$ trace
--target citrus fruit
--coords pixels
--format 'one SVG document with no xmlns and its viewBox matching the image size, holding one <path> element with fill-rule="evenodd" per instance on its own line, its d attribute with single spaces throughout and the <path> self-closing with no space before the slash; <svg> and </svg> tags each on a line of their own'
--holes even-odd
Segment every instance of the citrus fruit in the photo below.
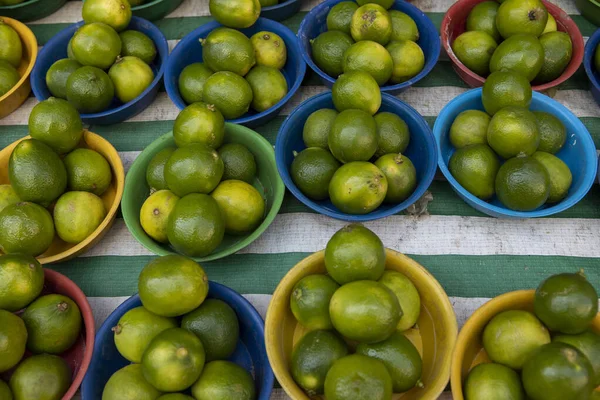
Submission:
<svg viewBox="0 0 600 400">
<path fill-rule="evenodd" d="M 19 253 L 27 255 L 37 256 L 43 253 L 49 248 L 53 241 L 55 232 L 52 217 L 48 211 L 38 204 L 26 202 L 21 202 L 5 207 L 0 214 L 0 249 L 5 253 Z"/>
<path fill-rule="evenodd" d="M 194 63 L 185 67 L 180 74 L 178 81 L 179 92 L 185 102 L 189 104 L 202 101 L 203 88 L 206 81 L 213 73 L 204 63 Z"/>
<path fill-rule="evenodd" d="M 0 398 L 7 400 L 13 400 L 12 392 L 11 391 L 7 383 L 3 382 L 5 381 L 0 380 Z"/>
<path fill-rule="evenodd" d="M 25 351 L 28 334 L 23 320 L 10 312 L 0 309 L 0 372 L 5 372 L 17 365 L 21 360 Z"/>
<path fill-rule="evenodd" d="M 119 34 L 122 43 L 121 56 L 124 57 L 131 56 L 139 58 L 147 64 L 151 64 L 155 60 L 157 53 L 156 45 L 154 43 L 148 36 L 141 32 L 133 30 L 127 30 Z"/>
<path fill-rule="evenodd" d="M 512 210 L 521 211 L 529 211 L 537 209 L 546 202 L 550 193 L 550 180 L 547 172 L 544 166 L 538 161 L 531 157 L 517 157 L 509 160 L 501 166 L 496 177 L 495 188 L 498 199 L 507 207 Z"/>
<path fill-rule="evenodd" d="M 224 164 L 224 171 L 222 180 L 227 180 L 234 179 L 243 181 L 252 184 L 256 176 L 257 170 L 256 160 L 253 153 L 248 148 L 241 144 L 237 143 L 227 143 L 219 148 L 218 152 Z"/>
<path fill-rule="evenodd" d="M 307 119 L 303 128 L 303 141 L 306 147 L 319 147 L 327 150 L 329 149 L 328 142 L 328 137 L 338 112 L 332 109 L 321 109 L 312 113 Z"/>
<path fill-rule="evenodd" d="M 75 107 L 65 100 L 51 97 L 49 99 L 42 101 L 33 107 L 29 117 L 28 126 L 31 137 L 40 141 L 47 145 L 60 154 L 66 153 L 74 149 L 79 143 L 83 135 L 82 121 Z"/>
<path fill-rule="evenodd" d="M 102 400 L 137 400 L 141 399 L 152 400 L 156 400 L 160 397 L 161 393 L 145 379 L 142 373 L 142 368 L 140 364 L 130 364 L 120 369 L 113 374 L 105 385 L 102 396 Z"/>
<path fill-rule="evenodd" d="M 503 365 L 494 363 L 485 363 L 475 366 L 469 373 L 465 382 L 464 387 L 465 399 L 470 400 L 484 399 L 489 400 L 525 400 L 524 392 L 519 375 L 513 370 Z"/>
<path fill-rule="evenodd" d="M 160 190 L 155 192 L 145 200 L 140 210 L 140 223 L 145 232 L 153 239 L 161 243 L 168 243 L 167 233 L 168 219 L 179 198 L 168 190 Z"/>
<path fill-rule="evenodd" d="M 243 368 L 234 363 L 227 361 L 212 361 L 206 365 L 199 379 L 193 386 L 191 390 L 196 400 L 227 400 L 231 399 L 242 400 L 254 400 L 256 397 L 256 389 L 251 375 Z"/>
<path fill-rule="evenodd" d="M 225 132 L 224 118 L 221 112 L 211 105 L 199 101 L 188 106 L 178 114 L 173 127 L 173 135 L 175 143 L 178 147 L 183 147 L 195 143 L 199 143 L 215 149 L 221 146 Z"/>
<path fill-rule="evenodd" d="M 449 138 L 452 145 L 457 149 L 476 144 L 487 144 L 487 133 L 489 124 L 491 119 L 489 115 L 484 112 L 477 110 L 467 110 L 460 113 L 455 119 L 450 129 Z"/>
<path fill-rule="evenodd" d="M 343 1 L 331 7 L 331 8 L 327 16 L 326 22 L 328 31 L 340 31 L 350 35 L 351 33 L 351 25 L 352 17 L 358 8 L 357 2 L 349 1 Z"/>
<path fill-rule="evenodd" d="M 489 62 L 490 71 L 493 72 L 504 70 L 514 72 L 524 76 L 531 82 L 538 74 L 544 63 L 544 49 L 539 39 L 533 35 L 519 34 L 510 37 L 499 44 Z"/>
<path fill-rule="evenodd" d="M 360 224 L 349 224 L 335 233 L 327 243 L 325 251 L 325 264 L 328 274 L 337 282 L 342 285 L 353 281 L 362 280 L 376 280 L 381 277 L 385 269 L 386 252 L 382 242 L 376 234 L 367 228 Z"/>
<path fill-rule="evenodd" d="M 160 333 L 168 329 L 178 327 L 176 319 L 159 316 L 150 312 L 143 307 L 136 307 L 126 312 L 119 320 L 117 325 L 113 328 L 115 345 L 120 354 L 128 360 L 134 363 L 140 363 L 144 352 L 151 341 Z"/>
<path fill-rule="evenodd" d="M 78 148 L 67 155 L 63 160 L 67 172 L 68 182 L 67 186 L 69 190 L 90 192 L 98 196 L 104 194 L 109 187 L 112 181 L 112 175 L 111 168 L 107 160 L 99 153 L 93 150 L 85 148 Z"/>
<path fill-rule="evenodd" d="M 121 58 L 119 57 L 111 67 L 108 73 L 113 83 L 116 97 L 123 103 L 127 103 L 135 99 L 143 93 L 150 85 L 154 79 L 154 73 L 150 67 L 143 61 L 136 57 L 130 56 L 126 56 Z"/>
<path fill-rule="evenodd" d="M 592 383 L 594 387 L 600 386 L 600 336 L 592 331 L 587 331 L 577 335 L 561 335 L 553 338 L 553 342 L 560 342 L 568 344 L 579 350 L 590 362 L 593 368 L 594 373 Z"/>
<path fill-rule="evenodd" d="M 85 66 L 91 66 L 103 69 L 107 69 L 114 63 L 121 52 L 122 46 L 120 37 L 114 29 L 103 23 L 99 22 L 95 22 L 84 25 L 77 30 L 73 37 L 71 46 L 73 54 L 78 62 Z M 126 3 L 126 0 L 114 0 L 117 1 Z"/>
<path fill-rule="evenodd" d="M 20 80 L 20 76 L 17 70 L 11 65 L 8 62 L 0 60 L 0 97 L 9 92 Z"/>
<path fill-rule="evenodd" d="M 213 252 L 221 243 L 223 239 L 225 231 L 225 218 L 218 204 L 211 196 L 203 194 L 189 194 L 178 201 L 169 218 L 167 229 L 167 236 L 172 246 L 179 252 L 191 257 L 203 257 Z"/>
<path fill-rule="evenodd" d="M 230 71 L 244 77 L 256 63 L 255 51 L 249 38 L 245 36 L 242 32 L 228 28 L 222 27 L 211 31 L 205 39 L 201 39 L 203 60 L 207 67 L 214 71 Z"/>
<path fill-rule="evenodd" d="M 493 317 L 486 326 L 483 333 L 483 345 L 490 359 L 494 362 L 499 363 L 517 370 L 521 369 L 526 361 L 542 346 L 550 342 L 550 335 L 547 329 L 532 313 L 521 310 L 508 310 L 500 313 Z"/>
<path fill-rule="evenodd" d="M 348 348 L 345 342 L 337 335 L 333 331 L 319 330 L 313 330 L 301 338 L 295 346 L 292 353 L 291 362 L 291 374 L 296 383 L 312 397 L 324 393 L 324 386 L 327 373 L 336 360 L 348 355 Z"/>
<path fill-rule="evenodd" d="M 0 19 L 0 60 L 5 61 L 12 65 L 13 67 L 18 68 L 21 63 L 22 55 L 22 42 L 17 32 L 10 26 Z"/>
<path fill-rule="evenodd" d="M 204 144 L 194 143 L 185 147 L 181 147 L 175 150 L 165 165 L 164 170 L 165 180 L 169 189 L 177 196 L 182 197 L 191 193 L 210 193 L 219 183 L 222 177 L 224 169 L 224 165 L 217 152 Z"/>
<path fill-rule="evenodd" d="M 253 35 L 250 39 L 255 52 L 256 64 L 260 66 L 264 66 L 278 69 L 282 69 L 285 65 L 287 60 L 287 50 L 284 40 L 278 35 L 272 32 L 262 31 Z"/>
<path fill-rule="evenodd" d="M 350 26 L 351 34 L 352 38 L 356 41 L 371 40 L 381 44 L 385 46 L 390 41 L 392 33 L 392 22 L 389 13 L 383 7 L 378 4 L 370 3 L 366 3 L 358 8 L 353 15 Z"/>
<path fill-rule="evenodd" d="M 502 109 L 495 113 L 490 122 L 488 127 L 487 140 L 491 148 L 502 157 L 506 159 L 520 155 L 532 155 L 537 149 L 540 141 L 540 137 L 536 118 L 534 114 L 525 108 L 514 106 L 510 106 Z"/>
<path fill-rule="evenodd" d="M 538 128 L 540 135 L 540 143 L 537 150 L 553 154 L 557 153 L 565 144 L 567 135 L 565 127 L 559 119 L 552 114 L 540 111 L 534 111 L 533 113 L 536 117 Z"/>
<path fill-rule="evenodd" d="M 198 308 L 183 316 L 181 327 L 195 334 L 200 339 L 204 346 L 206 355 L 206 362 L 220 359 L 227 359 L 233 354 L 237 345 L 239 337 L 239 322 L 236 313 L 228 304 L 221 300 L 215 299 L 206 299 Z"/>
<path fill-rule="evenodd" d="M 391 55 L 393 62 L 393 67 L 391 79 L 392 83 L 397 84 L 405 82 L 419 74 L 423 69 L 425 61 L 424 54 L 419 45 L 414 42 L 408 40 L 392 41 L 386 48 Z"/>
<path fill-rule="evenodd" d="M 497 174 L 500 167 L 500 163 L 497 156 L 491 148 L 483 143 L 460 148 L 451 156 L 448 167 L 450 172 L 460 185 L 472 194 L 477 197 L 484 200 L 490 199 L 495 193 L 495 183 Z"/>
<path fill-rule="evenodd" d="M 329 189 L 330 198 L 332 202 L 337 208 L 343 212 L 351 214 L 367 214 L 379 207 L 385 198 L 388 186 L 387 180 L 382 171 L 373 164 L 368 162 L 351 162 L 341 166 L 335 173 L 330 182 Z"/>
<path fill-rule="evenodd" d="M 393 64 L 391 56 L 385 47 L 376 42 L 368 40 L 364 40 L 356 43 L 349 47 L 344 54 L 342 62 L 342 67 L 344 72 L 361 71 L 369 73 L 376 81 L 380 86 L 385 84 L 390 79 L 392 72 Z"/>
<path fill-rule="evenodd" d="M 92 66 L 87 66 L 79 69 L 71 74 L 67 81 L 67 99 L 72 104 L 82 113 L 97 113 L 106 110 L 111 104 L 115 95 L 115 88 L 111 79 L 107 73 L 100 69 Z"/>
<path fill-rule="evenodd" d="M 551 331 L 567 334 L 578 334 L 583 332 L 588 328 L 598 312 L 598 294 L 582 273 L 564 273 L 549 277 L 540 284 L 536 290 L 534 306 L 536 314 Z"/>
<path fill-rule="evenodd" d="M 406 149 L 410 141 L 410 134 L 408 126 L 400 117 L 395 114 L 387 112 L 381 112 L 374 116 L 377 128 L 378 143 L 378 147 L 374 155 L 376 157 L 380 157 L 386 154 L 395 153 L 403 153 Z"/>
<path fill-rule="evenodd" d="M 252 88 L 248 82 L 240 76 L 232 72 L 222 71 L 214 74 L 208 78 L 204 85 L 202 98 L 205 103 L 214 105 L 223 115 L 226 119 L 230 120 L 238 118 L 247 113 L 252 102 L 253 98 L 253 93 Z"/>
<path fill-rule="evenodd" d="M 69 59 L 76 60 L 75 56 L 74 55 L 72 46 L 73 38 L 73 36 L 69 41 L 67 47 L 67 55 Z"/>
<path fill-rule="evenodd" d="M 548 20 L 545 28 L 543 32 L 542 31 L 542 35 L 550 32 L 554 32 L 557 31 L 557 24 L 556 19 L 551 15 L 553 14 L 548 13 Z"/>
<path fill-rule="evenodd" d="M 232 28 L 246 28 L 251 26 L 258 20 L 261 10 L 261 5 L 259 0 L 209 0 L 209 7 L 211 15 L 221 24 Z"/>
<path fill-rule="evenodd" d="M 67 98 L 66 90 L 66 86 L 68 78 L 71 74 L 82 66 L 78 61 L 67 58 L 56 61 L 48 70 L 46 74 L 46 83 L 49 90 L 54 97 L 65 99 Z"/>
<path fill-rule="evenodd" d="M 372 115 L 376 114 L 381 105 L 381 93 L 378 85 L 374 78 L 366 72 L 358 71 L 351 71 L 340 76 L 333 85 L 332 90 L 332 97 L 335 108 L 340 112 L 351 109 L 362 110 Z"/>
<path fill-rule="evenodd" d="M 562 32 L 552 32 L 542 35 L 539 39 L 544 52 L 544 60 L 540 71 L 535 78 L 536 82 L 546 83 L 557 79 L 565 70 L 571 61 L 573 49 L 572 42 L 568 33 Z"/>
<path fill-rule="evenodd" d="M 364 280 L 347 283 L 335 292 L 331 299 L 329 307 L 331 320 L 336 330 L 347 338 L 363 343 L 374 343 L 382 341 L 390 337 L 395 330 L 402 314 L 401 308 L 395 295 L 385 286 L 377 282 Z"/>
<path fill-rule="evenodd" d="M 197 308 L 204 300 L 208 292 L 208 279 L 202 267 L 191 259 L 178 255 L 168 255 L 153 260 L 145 266 L 139 276 L 138 285 L 140 299 L 144 307 L 149 311 L 160 316 L 173 317 L 183 315 Z"/>
<path fill-rule="evenodd" d="M 108 25 L 118 32 L 124 30 L 129 24 L 132 16 L 131 7 L 127 0 L 86 0 L 83 5 L 82 14 L 84 20 L 86 24 L 89 24 L 97 22 L 103 23 Z"/>
<path fill-rule="evenodd" d="M 336 290 L 340 287 L 333 279 L 325 275 L 317 274 L 307 276 L 298 281 L 294 286 L 290 298 L 290 308 L 297 321 L 306 328 L 310 330 L 327 329 L 334 329 L 329 314 L 329 305 L 331 298 Z"/>
<path fill-rule="evenodd" d="M 452 44 L 452 50 L 461 62 L 469 69 L 481 76 L 487 76 L 490 71 L 490 61 L 498 46 L 494 38 L 484 31 L 467 31 L 457 37 Z"/>
<path fill-rule="evenodd" d="M 482 101 L 486 112 L 492 116 L 499 110 L 508 106 L 518 106 L 528 108 L 531 102 L 532 96 L 532 89 L 530 84 L 526 77 L 520 75 L 509 71 L 498 71 L 490 74 L 483 86 L 482 93 Z"/>
<path fill-rule="evenodd" d="M 392 28 L 391 41 L 408 40 L 415 42 L 419 41 L 420 34 L 417 26 L 415 22 L 411 17 L 404 13 L 400 11 L 396 10 L 390 10 L 389 13 L 392 23 Z"/>
<path fill-rule="evenodd" d="M 398 204 L 410 197 L 417 185 L 417 173 L 412 161 L 406 156 L 398 153 L 396 154 L 387 154 L 378 158 L 375 164 L 384 174 L 388 183 L 388 189 L 384 201 L 387 203 Z"/>
<path fill-rule="evenodd" d="M 546 26 L 548 18 L 548 12 L 541 0 L 504 0 L 498 9 L 496 17 L 496 24 L 499 32 L 505 39 L 517 34 L 529 34 L 538 37 L 544 30 Z"/>
<path fill-rule="evenodd" d="M 523 367 L 522 378 L 525 390 L 531 400 L 586 399 L 594 389 L 593 381 L 593 370 L 587 358 L 573 346 L 559 342 L 553 342 L 545 345 L 528 360 Z"/>
<path fill-rule="evenodd" d="M 394 4 L 394 0 L 357 0 L 358 5 L 360 6 L 371 3 L 379 5 L 384 8 L 388 9 Z"/>
<path fill-rule="evenodd" d="M 310 42 L 312 50 L 312 56 L 317 66 L 328 75 L 336 79 L 343 73 L 343 56 L 346 51 L 354 42 L 352 38 L 348 34 L 341 31 L 331 30 L 322 33 Z"/>
<path fill-rule="evenodd" d="M 165 179 L 164 174 L 164 169 L 167 162 L 173 153 L 176 149 L 172 147 L 168 147 L 159 151 L 151 160 L 148 165 L 146 172 L 146 180 L 151 190 L 161 190 L 168 189 Z"/>
<path fill-rule="evenodd" d="M 472 8 L 467 18 L 466 25 L 466 31 L 481 31 L 489 34 L 497 43 L 502 39 L 496 25 L 496 18 L 499 5 L 497 1 L 484 1 Z"/>
<path fill-rule="evenodd" d="M 388 400 L 392 398 L 392 380 L 384 364 L 380 361 L 373 358 L 358 354 L 354 354 L 341 358 L 334 362 L 327 374 L 325 381 L 325 395 L 328 400 L 344 400 L 355 399 Z"/>
<path fill-rule="evenodd" d="M 329 196 L 328 188 L 332 177 L 335 172 L 341 165 L 329 151 L 319 147 L 309 147 L 296 155 L 290 167 L 290 174 L 293 181 L 303 194 L 312 199 L 318 201 L 327 199 Z"/>
<path fill-rule="evenodd" d="M 356 109 L 346 109 L 338 114 L 333 124 L 328 137 L 328 144 L 333 156 L 343 163 L 355 161 L 367 161 L 374 155 L 378 147 L 377 125 L 374 118 L 368 113 L 362 110 Z"/>
<path fill-rule="evenodd" d="M 401 332 L 412 328 L 417 322 L 420 315 L 421 307 L 421 302 L 418 290 L 409 278 L 397 271 L 385 270 L 378 282 L 382 284 L 392 291 L 396 296 L 402 309 L 403 314 L 400 319 L 397 326 L 397 330 Z"/>
<path fill-rule="evenodd" d="M 0 213 L 6 206 L 10 205 L 15 204 L 21 201 L 16 193 L 10 184 L 0 185 Z"/>
<path fill-rule="evenodd" d="M 63 194 L 58 200 L 54 208 L 54 222 L 57 235 L 64 241 L 68 243 L 77 244 L 83 241 L 91 235 L 103 222 L 107 214 L 104 204 L 101 198 L 92 193 L 80 191 L 73 191 Z"/>
<path fill-rule="evenodd" d="M 220 183 L 211 194 L 213 198 L 217 203 L 222 213 L 225 224 L 225 233 L 232 235 L 243 235 L 254 231 L 263 221 L 265 214 L 265 201 L 260 192 L 251 185 L 245 182 L 237 180 L 227 180 Z"/>
<path fill-rule="evenodd" d="M 288 85 L 285 77 L 278 69 L 265 66 L 256 66 L 246 75 L 246 79 L 252 88 L 253 98 L 251 105 L 254 110 L 258 112 L 262 112 L 267 110 L 279 103 L 288 93 Z"/>
<path fill-rule="evenodd" d="M 17 254 L 0 255 L 0 309 L 14 312 L 22 309 L 31 303 L 41 293 L 44 283 L 44 272 L 39 262 L 32 256 Z"/>
<path fill-rule="evenodd" d="M 14 396 L 15 400 L 36 399 L 47 399 L 56 400 L 61 399 L 68 390 L 71 385 L 71 370 L 65 361 L 61 358 L 54 355 L 43 354 L 30 357 L 23 361 L 15 370 L 10 380 L 10 386 Z"/>
<path fill-rule="evenodd" d="M 531 156 L 541 163 L 545 168 L 549 176 L 550 188 L 550 193 L 547 202 L 550 203 L 556 203 L 564 199 L 567 195 L 572 183 L 572 175 L 568 166 L 561 160 L 552 154 L 538 151 Z"/>
<path fill-rule="evenodd" d="M 163 331 L 154 337 L 143 354 L 141 363 L 143 376 L 156 388 L 164 392 L 175 392 L 187 389 L 199 378 L 205 364 L 205 352 L 203 344 L 196 335 L 182 328 L 172 328 Z"/>
</svg>

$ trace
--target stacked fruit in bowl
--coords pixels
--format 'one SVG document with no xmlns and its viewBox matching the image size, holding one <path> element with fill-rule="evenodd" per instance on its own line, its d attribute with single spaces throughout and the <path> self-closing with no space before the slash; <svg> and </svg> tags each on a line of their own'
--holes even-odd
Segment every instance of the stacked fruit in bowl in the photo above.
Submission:
<svg viewBox="0 0 600 400">
<path fill-rule="evenodd" d="M 21 78 L 17 68 L 21 65 L 21 61 L 23 57 L 23 52 L 21 39 L 16 31 L 11 26 L 0 20 L 0 97 L 2 97 L 14 87 L 18 83 Z"/>
<path fill-rule="evenodd" d="M 590 89 L 596 102 L 600 107 L 600 30 L 597 30 L 589 39 L 586 45 L 584 60 L 584 65 L 588 78 L 591 82 Z"/>
</svg>

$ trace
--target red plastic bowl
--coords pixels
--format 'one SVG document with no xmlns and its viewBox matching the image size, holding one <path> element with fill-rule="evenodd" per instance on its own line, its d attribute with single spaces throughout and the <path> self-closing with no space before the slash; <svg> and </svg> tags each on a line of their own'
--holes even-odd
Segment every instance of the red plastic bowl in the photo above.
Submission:
<svg viewBox="0 0 600 400">
<path fill-rule="evenodd" d="M 478 4 L 487 0 L 458 0 L 447 12 L 444 17 L 441 26 L 441 37 L 442 45 L 452 62 L 454 68 L 457 73 L 465 83 L 472 87 L 481 87 L 485 82 L 486 78 L 480 76 L 469 69 L 459 60 L 452 50 L 451 45 L 455 39 L 466 30 L 466 20 L 471 10 Z M 555 87 L 569 79 L 578 69 L 583 61 L 584 49 L 584 43 L 582 35 L 576 24 L 569 16 L 569 15 L 557 6 L 547 1 L 542 0 L 549 12 L 556 20 L 558 30 L 569 34 L 573 45 L 573 52 L 571 61 L 561 76 L 550 82 L 540 85 L 536 85 L 531 88 L 536 91 L 543 91 Z"/>
</svg>

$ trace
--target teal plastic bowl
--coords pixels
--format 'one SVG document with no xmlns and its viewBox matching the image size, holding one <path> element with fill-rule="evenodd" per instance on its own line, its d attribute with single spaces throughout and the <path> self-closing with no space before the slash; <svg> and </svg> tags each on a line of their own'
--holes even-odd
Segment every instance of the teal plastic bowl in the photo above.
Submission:
<svg viewBox="0 0 600 400">
<path fill-rule="evenodd" d="M 67 0 L 27 0 L 19 4 L 4 6 L 0 6 L 0 16 L 3 16 L 15 19 L 21 22 L 28 22 L 44 18 L 52 14 L 61 8 L 65 4 Z"/>
</svg>

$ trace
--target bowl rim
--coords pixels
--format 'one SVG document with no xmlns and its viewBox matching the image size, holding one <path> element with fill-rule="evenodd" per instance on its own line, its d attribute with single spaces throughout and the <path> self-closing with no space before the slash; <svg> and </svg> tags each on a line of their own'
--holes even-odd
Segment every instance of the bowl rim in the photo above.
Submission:
<svg viewBox="0 0 600 400">
<path fill-rule="evenodd" d="M 21 3 L 10 5 L 8 5 L 0 6 L 0 12 L 3 10 L 13 10 L 30 6 L 36 3 L 43 1 L 44 0 L 28 0 Z"/>
<path fill-rule="evenodd" d="M 377 209 L 367 214 L 357 215 L 344 213 L 339 210 L 335 211 L 328 210 L 302 193 L 292 180 L 289 171 L 289 167 L 285 165 L 281 155 L 288 151 L 284 147 L 282 138 L 289 135 L 290 129 L 288 128 L 296 114 L 303 112 L 305 108 L 326 98 L 332 98 L 332 91 L 326 91 L 304 101 L 289 114 L 280 127 L 277 137 L 275 148 L 276 160 L 278 172 L 288 190 L 303 204 L 317 213 L 340 220 L 351 222 L 362 222 L 380 219 L 399 213 L 420 199 L 429 188 L 436 174 L 438 161 L 438 154 L 436 142 L 433 132 L 423 117 L 410 105 L 387 93 L 382 93 L 382 98 L 392 103 L 395 108 L 401 108 L 416 117 L 424 136 L 430 147 L 432 159 L 425 171 L 424 176 L 417 184 L 415 190 L 411 196 L 402 202 L 384 211 Z"/>
<path fill-rule="evenodd" d="M 438 39 L 434 41 L 434 50 L 429 60 L 427 60 L 421 72 L 412 78 L 404 82 L 397 84 L 381 86 L 380 89 L 383 92 L 398 92 L 412 86 L 427 76 L 433 69 L 437 65 L 441 51 L 441 43 L 438 31 L 431 19 L 422 11 L 417 7 L 408 1 L 400 0 L 395 0 L 393 4 L 400 4 L 406 9 L 410 9 L 422 17 L 423 24 L 426 29 L 434 34 L 432 35 Z M 305 49 L 304 50 L 302 35 L 306 30 L 306 26 L 309 20 L 315 19 L 317 14 L 321 12 L 325 8 L 346 0 L 325 0 L 312 9 L 303 19 L 299 27 L 297 35 L 297 41 L 303 58 L 306 64 L 323 80 L 327 81 L 330 85 L 334 84 L 336 80 L 319 68 Z M 349 0 L 355 2 L 357 0 Z"/>
<path fill-rule="evenodd" d="M 540 85 L 532 85 L 533 91 L 544 91 L 555 87 L 563 83 L 573 76 L 582 64 L 584 56 L 583 52 L 584 44 L 583 37 L 577 25 L 569 15 L 556 5 L 546 0 L 542 0 L 548 11 L 551 14 L 557 19 L 564 20 L 571 30 L 571 32 L 567 32 L 570 36 L 573 47 L 573 52 L 571 60 L 561 75 L 554 80 Z M 482 77 L 471 70 L 462 63 L 455 54 L 450 43 L 448 28 L 451 22 L 455 22 L 452 17 L 453 11 L 463 7 L 464 3 L 473 0 L 457 0 L 448 10 L 445 14 L 442 20 L 440 31 L 442 46 L 450 59 L 454 67 L 482 86 L 488 78 Z M 461 74 L 458 74 L 462 80 L 466 82 L 463 78 Z M 479 0 L 480 3 L 486 0 Z"/>
<path fill-rule="evenodd" d="M 261 13 L 264 9 L 264 11 L 270 11 L 282 9 L 293 4 L 300 2 L 302 0 L 286 0 L 284 1 L 279 3 L 275 5 L 266 7 L 261 7 Z"/>
<path fill-rule="evenodd" d="M 197 262 L 203 262 L 214 261 L 236 253 L 248 246 L 262 235 L 272 223 L 276 217 L 282 205 L 285 193 L 285 186 L 275 169 L 278 179 L 274 180 L 273 203 L 269 211 L 260 225 L 243 240 L 227 248 L 217 252 L 216 251 L 204 257 L 190 257 Z M 129 205 L 129 198 L 133 197 L 132 192 L 132 186 L 135 182 L 131 179 L 125 179 L 124 189 L 122 203 L 122 212 L 125 223 L 130 234 L 145 248 L 153 254 L 160 256 L 175 254 L 180 254 L 173 250 L 168 250 L 150 238 L 154 246 L 148 246 L 139 239 L 137 230 L 134 227 L 132 221 L 137 218 L 139 221 L 139 210 L 134 210 Z M 172 138 L 172 130 L 160 136 L 147 146 L 134 161 L 130 167 L 127 176 L 138 171 L 136 170 L 141 170 L 140 157 L 143 153 L 156 153 L 155 147 Z M 231 123 L 226 123 L 226 127 L 235 125 L 237 129 L 245 130 L 247 135 L 252 135 L 269 154 L 270 161 L 275 165 L 275 154 L 272 145 L 262 136 L 258 133 L 244 126 Z"/>
<path fill-rule="evenodd" d="M 475 204 L 488 215 L 512 218 L 529 218 L 546 217 L 566 210 L 578 203 L 589 191 L 595 181 L 598 167 L 598 158 L 595 145 L 589 132 L 583 123 L 565 106 L 553 99 L 538 92 L 533 91 L 533 101 L 549 104 L 557 111 L 567 116 L 578 129 L 574 129 L 579 140 L 583 142 L 584 149 L 590 157 L 593 150 L 593 156 L 587 163 L 582 188 L 567 198 L 558 203 L 545 208 L 532 211 L 514 211 L 507 208 L 494 205 L 478 198 L 466 190 L 452 175 L 443 157 L 441 139 L 447 132 L 442 132 L 441 121 L 447 120 L 450 109 L 459 108 L 465 101 L 474 98 L 481 98 L 482 88 L 475 88 L 467 91 L 448 102 L 440 112 L 437 118 L 433 129 L 436 140 L 439 167 L 442 173 L 453 189 L 467 203 L 471 202 Z"/>
<path fill-rule="evenodd" d="M 595 54 L 597 48 L 600 44 L 600 28 L 598 28 L 590 38 L 589 38 L 585 47 L 585 53 L 583 62 L 586 73 L 592 85 L 596 90 L 600 91 L 600 80 L 596 79 L 593 72 L 592 60 Z M 597 72 L 600 73 L 600 71 Z"/>
<path fill-rule="evenodd" d="M 35 66 L 38 54 L 38 43 L 35 35 L 28 26 L 18 20 L 7 17 L 0 16 L 0 20 L 10 22 L 6 24 L 12 27 L 16 26 L 20 29 L 17 32 L 22 41 L 30 42 L 32 49 L 31 59 L 25 72 L 15 86 L 2 96 L 0 96 L 0 103 L 7 99 L 23 86 L 28 81 Z M 21 35 L 21 31 L 25 33 L 25 35 Z M 36 2 L 40 0 L 32 0 Z M 4 6 L 8 8 L 12 6 Z"/>
<path fill-rule="evenodd" d="M 142 4 L 137 6 L 131 7 L 131 9 L 133 12 L 137 11 L 142 10 L 156 6 L 158 4 L 165 2 L 169 2 L 172 0 L 152 0 L 147 3 Z M 180 5 L 181 3 L 183 0 L 181 0 Z"/>
</svg>

